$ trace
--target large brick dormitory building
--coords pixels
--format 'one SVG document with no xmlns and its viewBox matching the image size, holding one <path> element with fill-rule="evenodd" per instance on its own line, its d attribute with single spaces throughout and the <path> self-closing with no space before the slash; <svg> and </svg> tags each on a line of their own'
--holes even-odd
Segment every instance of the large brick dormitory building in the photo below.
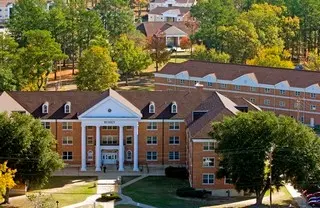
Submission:
<svg viewBox="0 0 320 208">
<path fill-rule="evenodd" d="M 318 127 L 320 124 L 320 72 L 306 71 L 291 69 L 283 69 L 254 66 L 231 64 L 217 63 L 213 63 L 202 61 L 188 61 L 183 63 L 169 63 L 159 72 L 155 74 L 155 82 L 156 90 L 184 90 L 191 91 L 195 89 L 195 83 L 202 85 L 204 91 L 216 91 L 228 97 L 241 97 L 260 107 L 263 110 L 273 111 L 277 114 L 281 114 L 293 117 L 311 127 Z"/>
<path fill-rule="evenodd" d="M 219 180 L 214 177 L 218 167 L 218 159 L 214 151 L 215 142 L 207 136 L 213 120 L 220 120 L 225 116 L 231 116 L 241 111 L 260 109 L 244 99 L 237 99 L 233 101 L 216 92 L 204 92 L 200 86 L 199 91 L 178 91 L 174 92 L 166 91 L 118 91 L 110 90 L 103 92 L 0 92 L 0 111 L 27 113 L 41 120 L 45 128 L 50 129 L 57 141 L 57 150 L 67 165 L 79 167 L 82 172 L 92 168 L 96 171 L 100 171 L 103 164 L 118 166 L 119 171 L 139 171 L 139 168 L 148 164 L 148 167 L 185 166 L 190 170 L 190 182 L 193 187 L 214 190 L 214 194 L 223 194 L 232 189 L 232 185 L 228 184 L 228 179 Z"/>
</svg>

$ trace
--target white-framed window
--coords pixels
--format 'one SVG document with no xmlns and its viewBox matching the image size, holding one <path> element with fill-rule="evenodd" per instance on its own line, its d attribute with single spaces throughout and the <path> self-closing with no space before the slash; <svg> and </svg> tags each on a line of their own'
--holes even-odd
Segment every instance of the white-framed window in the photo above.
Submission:
<svg viewBox="0 0 320 208">
<path fill-rule="evenodd" d="M 87 135 L 87 145 L 93 145 L 94 144 L 94 140 L 92 135 Z"/>
<path fill-rule="evenodd" d="M 310 93 L 310 97 L 312 98 L 316 98 L 316 94 L 314 93 Z"/>
<path fill-rule="evenodd" d="M 155 106 L 154 102 L 150 102 L 149 107 L 149 113 L 155 113 Z"/>
<path fill-rule="evenodd" d="M 254 98 L 250 98 L 250 102 L 253 103 L 257 102 L 256 101 L 256 99 Z"/>
<path fill-rule="evenodd" d="M 146 153 L 146 157 L 147 161 L 156 161 L 157 159 L 157 152 L 153 151 L 149 151 Z"/>
<path fill-rule="evenodd" d="M 50 129 L 50 122 L 41 122 L 42 126 L 46 129 Z"/>
<path fill-rule="evenodd" d="M 64 106 L 64 113 L 68 114 L 71 113 L 71 102 L 67 102 Z"/>
<path fill-rule="evenodd" d="M 221 83 L 220 86 L 220 88 L 227 88 L 227 85 L 223 83 Z"/>
<path fill-rule="evenodd" d="M 70 151 L 65 151 L 67 152 L 63 152 L 62 159 L 65 160 L 72 160 L 73 158 L 73 153 Z"/>
<path fill-rule="evenodd" d="M 285 107 L 285 102 L 283 101 L 279 101 L 279 106 L 281 107 Z"/>
<path fill-rule="evenodd" d="M 180 79 L 180 84 L 183 85 L 184 84 L 184 80 L 182 79 Z"/>
<path fill-rule="evenodd" d="M 62 122 L 62 129 L 65 130 L 72 130 L 73 124 L 72 126 L 72 122 Z"/>
<path fill-rule="evenodd" d="M 197 81 L 193 81 L 194 86 L 195 85 L 199 83 L 199 84 L 201 83 Z"/>
<path fill-rule="evenodd" d="M 126 126 L 126 128 L 125 126 L 126 130 L 131 130 L 132 128 L 132 126 Z"/>
<path fill-rule="evenodd" d="M 104 145 L 114 145 L 118 144 L 118 137 L 113 135 L 102 135 L 101 138 L 101 144 Z"/>
<path fill-rule="evenodd" d="M 270 105 L 270 100 L 268 99 L 264 99 L 264 105 Z"/>
<path fill-rule="evenodd" d="M 300 109 L 300 102 L 298 101 L 294 103 L 294 108 L 296 109 Z"/>
<path fill-rule="evenodd" d="M 176 102 L 172 102 L 171 107 L 171 113 L 177 113 L 177 111 L 178 111 Z"/>
<path fill-rule="evenodd" d="M 87 160 L 89 161 L 93 161 L 93 151 L 91 150 L 89 150 L 87 154 Z"/>
<path fill-rule="evenodd" d="M 316 109 L 316 105 L 310 105 L 310 110 L 315 111 Z"/>
<path fill-rule="evenodd" d="M 215 165 L 215 158 L 213 157 L 203 157 L 203 159 L 202 163 L 203 161 L 202 166 L 205 167 L 214 167 Z"/>
<path fill-rule="evenodd" d="M 157 122 L 149 122 L 147 126 L 147 130 L 157 130 Z"/>
<path fill-rule="evenodd" d="M 157 136 L 147 136 L 147 144 L 150 145 L 156 145 L 157 143 Z"/>
<path fill-rule="evenodd" d="M 43 102 L 42 109 L 42 113 L 44 114 L 48 114 L 49 110 L 49 104 L 50 103 L 46 102 L 44 104 Z"/>
<path fill-rule="evenodd" d="M 295 91 L 295 96 L 300 96 L 301 92 L 300 94 L 300 91 Z"/>
<path fill-rule="evenodd" d="M 128 136 L 126 136 L 126 145 L 132 145 L 132 136 L 130 135 Z"/>
<path fill-rule="evenodd" d="M 284 90 L 279 90 L 279 91 L 281 95 L 285 95 L 286 93 L 286 91 Z"/>
<path fill-rule="evenodd" d="M 126 153 L 126 160 L 128 161 L 132 161 L 132 151 L 130 150 L 129 149 Z"/>
<path fill-rule="evenodd" d="M 232 184 L 232 178 L 230 177 L 224 177 L 224 184 Z"/>
<path fill-rule="evenodd" d="M 202 176 L 202 183 L 205 184 L 210 185 L 214 184 L 215 179 L 215 175 L 212 173 L 204 173 Z"/>
<path fill-rule="evenodd" d="M 73 143 L 73 137 L 69 136 L 65 136 L 64 135 L 62 144 L 65 145 L 72 145 Z"/>
<path fill-rule="evenodd" d="M 207 86 L 209 87 L 213 86 L 213 83 L 211 82 L 207 82 Z"/>
<path fill-rule="evenodd" d="M 169 139 L 169 144 L 172 145 L 176 145 L 180 144 L 180 141 L 179 136 L 170 136 Z"/>
<path fill-rule="evenodd" d="M 241 90 L 241 89 L 240 85 L 235 85 L 235 90 Z"/>
<path fill-rule="evenodd" d="M 256 92 L 256 87 L 250 87 L 250 91 L 255 92 Z"/>
<path fill-rule="evenodd" d="M 204 143 L 203 144 L 203 150 L 206 151 L 213 151 L 214 149 L 214 142 L 206 142 Z"/>
<path fill-rule="evenodd" d="M 264 92 L 266 93 L 270 93 L 271 91 L 271 89 L 269 88 L 264 88 Z"/>
<path fill-rule="evenodd" d="M 93 128 L 93 126 L 87 126 L 87 128 L 86 126 L 87 130 L 92 130 Z"/>
<path fill-rule="evenodd" d="M 171 78 L 167 78 L 167 82 L 170 83 L 172 82 Z"/>
<path fill-rule="evenodd" d="M 304 116 L 301 116 L 300 118 L 300 122 L 303 123 L 304 123 Z"/>
<path fill-rule="evenodd" d="M 179 130 L 180 128 L 180 123 L 178 122 L 170 122 L 169 125 L 169 130 Z"/>
<path fill-rule="evenodd" d="M 180 152 L 176 151 L 170 151 L 169 154 L 169 160 L 180 160 Z"/>
</svg>

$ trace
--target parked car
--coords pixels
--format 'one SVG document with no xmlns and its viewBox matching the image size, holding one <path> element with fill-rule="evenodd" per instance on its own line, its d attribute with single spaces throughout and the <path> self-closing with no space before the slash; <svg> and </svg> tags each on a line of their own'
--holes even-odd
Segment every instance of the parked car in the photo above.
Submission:
<svg viewBox="0 0 320 208">
<path fill-rule="evenodd" d="M 320 197 L 320 192 L 317 192 L 313 193 L 306 195 L 306 197 L 308 200 L 313 197 Z"/>
<path fill-rule="evenodd" d="M 312 198 L 308 198 L 308 201 L 320 200 L 320 197 L 310 197 Z"/>
<path fill-rule="evenodd" d="M 320 207 L 320 199 L 318 200 L 312 200 L 308 202 L 309 205 L 313 207 Z"/>
</svg>

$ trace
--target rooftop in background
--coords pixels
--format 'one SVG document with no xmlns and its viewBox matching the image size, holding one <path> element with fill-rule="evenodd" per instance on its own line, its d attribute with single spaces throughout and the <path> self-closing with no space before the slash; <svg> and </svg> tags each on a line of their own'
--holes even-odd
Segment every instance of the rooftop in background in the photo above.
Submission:
<svg viewBox="0 0 320 208">
<path fill-rule="evenodd" d="M 194 0 L 176 0 L 172 2 L 177 3 L 182 3 L 180 4 L 187 3 L 192 3 L 192 4 L 196 1 Z M 163 3 L 167 1 L 168 0 L 152 0 L 149 2 L 154 3 Z"/>
<path fill-rule="evenodd" d="M 163 74 L 176 75 L 182 72 L 187 72 L 188 76 L 195 77 L 204 77 L 213 73 L 216 79 L 225 80 L 234 80 L 244 75 L 248 76 L 258 83 L 263 84 L 275 85 L 282 82 L 286 82 L 292 87 L 306 88 L 312 85 L 320 83 L 320 72 L 290 69 L 255 66 L 235 64 L 221 63 L 217 63 L 202 61 L 189 60 L 185 62 L 177 64 L 175 63 L 169 63 L 157 74 Z"/>
<path fill-rule="evenodd" d="M 157 7 L 154 9 L 152 9 L 149 13 L 149 14 L 153 14 L 162 15 L 164 13 L 169 13 L 167 12 L 174 13 L 180 16 L 184 16 L 186 14 L 190 11 L 190 8 L 186 7 L 180 7 L 175 6 L 171 7 Z"/>
<path fill-rule="evenodd" d="M 137 28 L 139 30 L 143 33 L 148 37 L 152 36 L 155 34 L 162 33 L 166 31 L 168 29 L 172 27 L 174 27 L 190 35 L 192 33 L 190 28 L 187 27 L 185 23 L 186 22 L 145 22 L 138 25 Z"/>
</svg>

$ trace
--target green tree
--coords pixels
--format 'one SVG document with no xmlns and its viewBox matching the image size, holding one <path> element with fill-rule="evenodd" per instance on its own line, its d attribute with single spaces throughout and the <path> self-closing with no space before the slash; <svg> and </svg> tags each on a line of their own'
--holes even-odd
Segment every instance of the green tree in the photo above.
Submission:
<svg viewBox="0 0 320 208">
<path fill-rule="evenodd" d="M 102 0 L 96 5 L 95 10 L 97 10 L 101 17 L 104 27 L 109 33 L 111 40 L 115 38 L 119 37 L 120 34 L 124 34 L 132 31 L 135 30 L 134 19 L 134 14 L 132 10 L 131 10 L 129 6 L 129 2 L 124 0 Z"/>
<path fill-rule="evenodd" d="M 15 40 L 18 41 L 20 46 L 25 46 L 25 41 L 23 38 L 23 33 L 30 30 L 34 30 L 41 29 L 39 30 L 47 29 L 47 14 L 45 10 L 46 8 L 46 1 L 42 0 L 18 0 L 14 5 L 12 14 L 9 20 L 8 27 Z"/>
<path fill-rule="evenodd" d="M 238 14 L 233 4 L 233 0 L 207 0 L 203 1 L 199 1 L 196 5 L 191 8 L 191 15 L 197 19 L 200 23 L 199 28 L 195 35 L 195 39 L 202 40 L 205 45 L 209 48 L 215 48 L 220 51 L 221 47 L 221 37 L 218 30 L 219 26 L 227 26 L 231 25 Z"/>
<path fill-rule="evenodd" d="M 167 50 L 166 42 L 165 39 L 164 35 L 160 34 L 161 35 L 155 35 L 151 37 L 147 40 L 147 48 L 149 51 L 151 58 L 155 63 L 156 64 L 155 68 L 158 73 L 159 65 L 167 63 L 170 60 L 171 52 Z"/>
<path fill-rule="evenodd" d="M 37 30 L 32 30 L 24 33 L 27 45 L 19 50 L 19 57 L 20 55 L 19 63 L 20 73 L 18 74 L 20 83 L 25 90 L 34 90 L 32 89 L 41 90 L 45 86 L 47 81 L 48 75 L 52 72 L 53 66 L 54 61 L 62 60 L 66 58 L 66 55 L 62 53 L 61 49 L 60 44 L 56 43 L 52 37 L 49 31 Z"/>
<path fill-rule="evenodd" d="M 17 63 L 18 56 L 17 55 L 17 51 L 18 43 L 15 42 L 13 38 L 12 38 L 8 35 L 3 34 L 5 33 L 0 33 L 0 91 L 4 91 L 15 90 L 16 88 L 17 81 L 14 76 L 13 72 L 15 67 Z"/>
<path fill-rule="evenodd" d="M 147 67 L 151 64 L 151 60 L 149 54 L 145 51 L 144 51 L 142 47 L 135 45 L 135 42 L 131 40 L 126 36 L 128 35 L 121 35 L 120 37 L 115 43 L 113 47 L 113 54 L 112 56 L 114 61 L 117 62 L 118 67 L 122 74 L 125 78 L 126 82 L 127 85 L 129 76 L 131 76 L 139 72 Z"/>
<path fill-rule="evenodd" d="M 34 118 L 30 115 L 15 113 L 10 114 L 5 113 L 1 113 L 0 116 L 0 161 L 8 160 L 8 168 L 16 169 L 15 180 L 24 183 L 28 181 L 31 187 L 45 184 L 52 173 L 58 169 L 63 168 L 63 162 L 57 152 L 52 149 L 56 142 L 51 132 L 42 126 L 40 120 Z"/>
<path fill-rule="evenodd" d="M 119 74 L 117 72 L 117 63 L 113 62 L 110 56 L 108 49 L 103 47 L 97 46 L 93 46 L 83 52 L 83 56 L 80 58 L 79 67 L 79 72 L 76 78 L 76 83 L 79 90 L 98 91 L 103 91 L 111 87 L 115 87 L 119 78 Z"/>
<path fill-rule="evenodd" d="M 209 50 L 208 51 L 204 45 L 196 45 L 194 49 L 194 51 L 192 57 L 195 60 L 201 60 L 206 61 L 217 62 L 228 63 L 230 60 L 230 55 L 227 54 L 223 52 L 218 52 L 213 48 Z"/>
<path fill-rule="evenodd" d="M 218 179 L 226 176 L 232 178 L 232 182 L 237 190 L 256 194 L 256 205 L 261 205 L 264 195 L 271 185 L 278 189 L 283 186 L 285 182 L 289 181 L 294 185 L 299 187 L 302 183 L 308 183 L 313 181 L 315 176 L 319 174 L 320 144 L 320 140 L 313 130 L 305 125 L 289 117 L 281 116 L 277 117 L 274 113 L 258 111 L 259 112 L 240 113 L 233 117 L 227 117 L 221 122 L 217 122 L 213 123 L 211 135 L 219 144 L 216 151 L 221 155 L 220 168 L 217 174 Z M 272 181 L 269 179 L 270 173 Z"/>
<path fill-rule="evenodd" d="M 231 56 L 230 62 L 235 63 L 245 63 L 246 59 L 253 58 L 257 51 L 260 45 L 260 41 L 258 39 L 258 35 L 253 24 L 247 21 L 238 19 L 233 26 L 226 26 L 228 27 L 223 26 L 219 27 L 219 31 L 223 37 L 222 43 L 223 51 Z"/>
<path fill-rule="evenodd" d="M 252 59 L 246 61 L 248 62 L 245 62 L 249 65 L 254 65 L 270 67 L 287 68 L 291 69 L 295 68 L 293 62 L 289 59 L 291 58 L 291 54 L 287 51 L 280 48 L 276 46 L 275 46 L 271 48 L 263 48 L 258 51 L 256 56 Z"/>
</svg>

